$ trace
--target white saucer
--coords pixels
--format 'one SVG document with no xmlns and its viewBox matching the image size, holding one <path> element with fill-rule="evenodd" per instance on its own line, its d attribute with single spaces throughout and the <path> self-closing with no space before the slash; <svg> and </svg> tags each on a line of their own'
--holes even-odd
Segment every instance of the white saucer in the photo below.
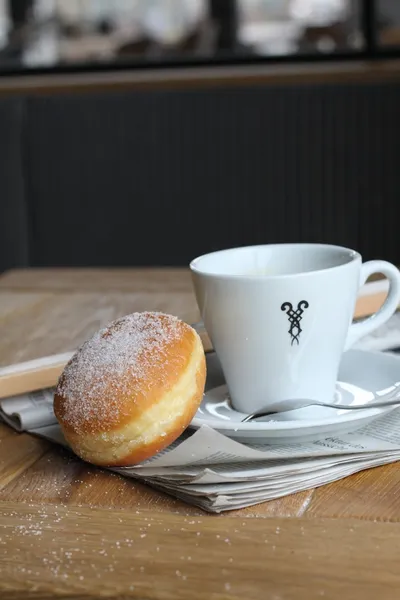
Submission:
<svg viewBox="0 0 400 600">
<path fill-rule="evenodd" d="M 359 350 L 351 350 L 344 353 L 340 367 L 335 400 L 338 405 L 338 409 L 319 407 L 305 408 L 265 418 L 269 420 L 240 423 L 246 415 L 233 409 L 230 404 L 227 388 L 219 361 L 215 353 L 207 353 L 207 376 L 206 391 L 202 403 L 191 424 L 194 429 L 203 425 L 207 425 L 229 437 L 246 442 L 275 444 L 305 442 L 354 431 L 364 426 L 381 415 L 393 409 L 393 407 L 360 410 L 352 412 L 339 409 L 341 404 L 366 404 L 373 399 L 373 393 L 387 389 L 400 380 L 400 357 L 390 354 Z"/>
</svg>

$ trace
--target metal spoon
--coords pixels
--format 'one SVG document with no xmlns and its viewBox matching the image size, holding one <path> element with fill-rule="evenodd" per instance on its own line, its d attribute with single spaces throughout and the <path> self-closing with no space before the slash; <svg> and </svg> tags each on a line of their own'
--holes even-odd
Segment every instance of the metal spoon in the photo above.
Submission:
<svg viewBox="0 0 400 600">
<path fill-rule="evenodd" d="M 390 406 L 400 405 L 400 396 L 393 398 L 399 391 L 400 384 L 396 384 L 396 388 L 385 394 L 379 396 L 375 394 L 373 402 L 369 402 L 361 405 L 345 405 L 330 403 L 326 403 L 321 401 L 308 399 L 289 399 L 273 403 L 262 409 L 246 416 L 241 422 L 248 422 L 263 417 L 275 414 L 299 409 L 311 406 L 320 406 L 344 410 L 363 410 L 373 408 L 378 408 Z"/>
</svg>

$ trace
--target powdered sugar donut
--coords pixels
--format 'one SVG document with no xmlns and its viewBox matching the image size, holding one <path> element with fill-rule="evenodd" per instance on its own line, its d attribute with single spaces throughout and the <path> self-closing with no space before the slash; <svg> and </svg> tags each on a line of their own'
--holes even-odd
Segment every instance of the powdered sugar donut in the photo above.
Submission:
<svg viewBox="0 0 400 600">
<path fill-rule="evenodd" d="M 151 457 L 174 441 L 190 423 L 201 401 L 204 390 L 206 371 L 204 351 L 200 338 L 193 328 L 173 316 L 154 312 L 132 313 L 117 320 L 99 331 L 78 350 L 65 368 L 59 380 L 54 399 L 54 410 L 65 437 L 77 455 L 89 462 L 103 466 L 126 466 L 136 464 Z"/>
</svg>

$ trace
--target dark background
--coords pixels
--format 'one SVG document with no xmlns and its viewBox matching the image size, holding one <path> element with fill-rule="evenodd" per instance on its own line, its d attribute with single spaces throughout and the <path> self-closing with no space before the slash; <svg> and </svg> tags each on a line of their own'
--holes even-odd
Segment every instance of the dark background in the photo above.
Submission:
<svg viewBox="0 0 400 600">
<path fill-rule="evenodd" d="M 231 20 L 211 58 L 175 53 L 148 60 L 129 57 L 130 65 L 93 63 L 25 67 L 18 52 L 4 60 L 0 85 L 0 270 L 21 266 L 110 266 L 185 265 L 199 253 L 231 246 L 272 242 L 313 241 L 341 244 L 357 248 L 366 259 L 381 258 L 400 263 L 397 217 L 400 188 L 400 77 L 397 69 L 398 51 L 396 44 L 382 45 L 379 41 L 382 27 L 376 4 L 365 2 L 360 13 L 361 48 L 340 47 L 328 54 L 308 49 L 289 56 L 259 56 L 236 49 Z M 52 87 L 52 81 L 62 72 L 84 77 L 92 73 L 136 74 L 144 71 L 153 73 L 158 85 L 76 85 L 64 79 L 61 87 Z M 287 79 L 272 76 L 274 68 L 307 73 Z M 229 80 L 213 76 L 221 67 L 236 69 Z M 186 78 L 188 67 L 199 74 L 196 86 Z M 255 65 L 264 69 L 258 77 L 248 76 Z M 334 67 L 338 77 L 324 76 Z M 32 82 L 39 74 L 42 78 L 37 88 Z"/>
</svg>

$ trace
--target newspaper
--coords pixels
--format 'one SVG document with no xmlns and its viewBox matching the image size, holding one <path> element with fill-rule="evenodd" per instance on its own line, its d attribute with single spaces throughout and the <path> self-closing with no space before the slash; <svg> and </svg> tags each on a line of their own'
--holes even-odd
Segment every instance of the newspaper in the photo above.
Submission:
<svg viewBox="0 0 400 600">
<path fill-rule="evenodd" d="M 364 469 L 400 460 L 400 409 L 396 409 L 377 419 L 355 433 L 304 444 L 290 444 L 282 446 L 239 443 L 206 426 L 194 431 L 189 430 L 167 449 L 142 464 L 113 470 L 127 477 L 134 477 L 158 489 L 211 512 L 218 512 L 251 505 L 328 483 Z M 53 413 L 52 404 L 53 396 L 52 389 L 0 401 L 2 418 L 18 431 L 27 431 L 62 445 L 67 446 Z"/>
<path fill-rule="evenodd" d="M 24 395 L 11 397 L 0 401 L 0 417 L 11 426 L 18 431 L 28 431 L 43 427 L 57 423 L 53 410 L 53 400 L 54 390 L 50 389 L 39 391 Z"/>
<path fill-rule="evenodd" d="M 400 460 L 400 408 L 390 411 L 353 433 L 306 443 L 278 445 L 240 443 L 206 426 L 195 431 L 189 428 L 182 436 L 166 449 L 151 459 L 137 465 L 112 470 L 125 476 L 138 479 L 151 486 L 210 512 L 218 512 L 245 507 L 332 482 L 361 470 Z M 53 388 L 0 401 L 0 417 L 16 430 L 29 432 L 68 447 L 53 412 Z"/>
<path fill-rule="evenodd" d="M 394 314 L 386 323 L 368 335 L 360 339 L 354 346 L 354 348 L 365 350 L 384 351 L 392 351 L 400 349 L 400 311 Z"/>
</svg>

